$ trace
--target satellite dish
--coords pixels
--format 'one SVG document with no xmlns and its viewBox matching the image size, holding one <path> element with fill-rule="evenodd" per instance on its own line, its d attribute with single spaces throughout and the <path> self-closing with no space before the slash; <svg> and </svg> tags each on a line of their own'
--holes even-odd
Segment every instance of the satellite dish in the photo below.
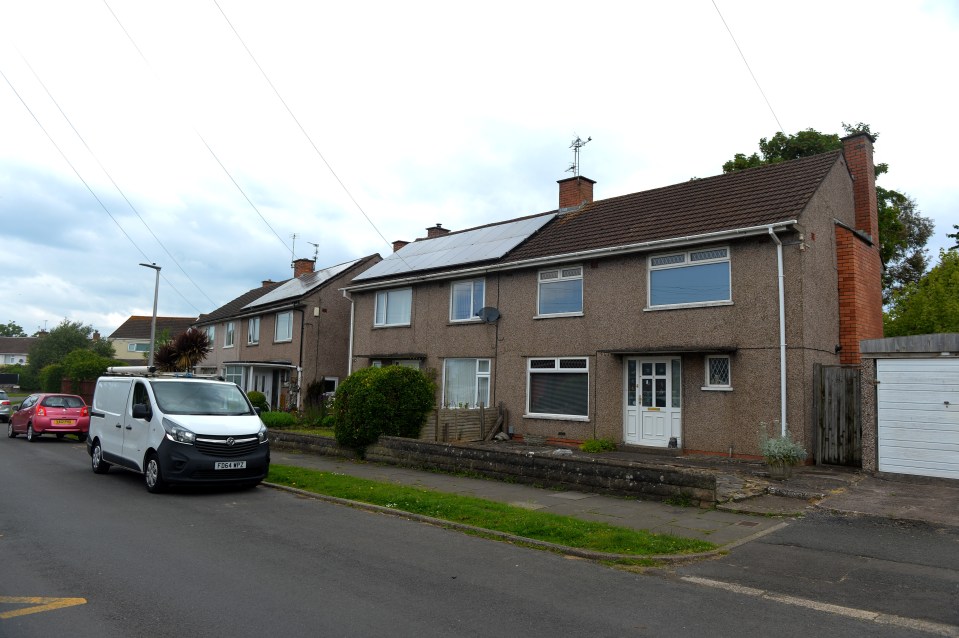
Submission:
<svg viewBox="0 0 959 638">
<path fill-rule="evenodd" d="M 477 316 L 484 322 L 490 324 L 494 323 L 500 318 L 500 313 L 498 309 L 494 307 L 483 307 L 477 312 Z"/>
</svg>

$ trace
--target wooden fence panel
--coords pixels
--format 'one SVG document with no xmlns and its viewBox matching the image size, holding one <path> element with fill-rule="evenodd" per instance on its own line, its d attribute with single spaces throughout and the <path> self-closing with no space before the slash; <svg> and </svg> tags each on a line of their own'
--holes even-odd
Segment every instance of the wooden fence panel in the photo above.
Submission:
<svg viewBox="0 0 959 638">
<path fill-rule="evenodd" d="M 821 464 L 832 464 L 862 467 L 860 370 L 858 366 L 828 366 L 817 364 L 814 369 L 814 413 L 816 417 L 818 435 L 816 461 Z"/>
<path fill-rule="evenodd" d="M 490 408 L 468 409 L 452 409 L 442 408 L 431 412 L 420 434 L 419 440 L 446 442 L 459 441 L 482 441 L 486 434 L 496 424 L 497 414 L 495 409 Z"/>
</svg>

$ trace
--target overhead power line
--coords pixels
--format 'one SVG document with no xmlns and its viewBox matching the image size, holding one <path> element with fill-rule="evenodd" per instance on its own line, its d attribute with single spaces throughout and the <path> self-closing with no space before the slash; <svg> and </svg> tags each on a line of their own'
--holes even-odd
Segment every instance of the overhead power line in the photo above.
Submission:
<svg viewBox="0 0 959 638">
<path fill-rule="evenodd" d="M 752 70 L 744 54 L 730 28 L 715 1 L 711 0 L 712 3 L 738 51 L 746 67 L 755 83 L 778 126 L 780 131 L 785 133 L 785 129 L 780 122 L 770 102 L 762 88 L 758 80 Z"/>
</svg>

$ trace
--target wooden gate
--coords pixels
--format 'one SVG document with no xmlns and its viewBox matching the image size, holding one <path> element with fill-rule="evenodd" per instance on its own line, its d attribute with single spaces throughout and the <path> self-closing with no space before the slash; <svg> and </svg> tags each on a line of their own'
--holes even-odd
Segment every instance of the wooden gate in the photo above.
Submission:
<svg viewBox="0 0 959 638">
<path fill-rule="evenodd" d="M 832 464 L 862 467 L 860 370 L 858 366 L 828 366 L 817 363 L 814 367 L 814 411 L 817 421 L 817 442 L 816 461 L 820 464 Z"/>
</svg>

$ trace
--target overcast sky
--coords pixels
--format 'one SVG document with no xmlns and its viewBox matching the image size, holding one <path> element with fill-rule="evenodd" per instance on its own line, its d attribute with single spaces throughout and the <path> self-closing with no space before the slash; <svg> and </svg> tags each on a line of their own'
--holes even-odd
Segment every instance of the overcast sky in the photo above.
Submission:
<svg viewBox="0 0 959 638">
<path fill-rule="evenodd" d="M 736 0 L 544 2 L 367 2 L 203 0 L 0 0 L 0 323 L 14 321 L 30 334 L 68 319 L 90 325 L 107 336 L 130 315 L 151 315 L 155 274 L 139 262 L 160 264 L 159 316 L 193 316 L 210 311 L 266 280 L 291 277 L 290 257 L 318 257 L 318 268 L 377 252 L 388 255 L 390 240 L 420 238 L 436 222 L 455 230 L 557 208 L 558 186 L 573 158 L 570 141 L 592 137 L 581 153 L 581 174 L 594 180 L 597 200 L 717 174 L 735 152 L 754 153 L 761 137 L 809 128 L 841 134 L 841 122 L 868 122 L 879 135 L 875 160 L 891 165 L 879 184 L 909 194 L 937 227 L 929 249 L 934 259 L 959 220 L 959 184 L 951 125 L 956 121 L 959 52 L 959 2 L 813 0 L 800 3 Z M 744 63 L 723 18 L 750 65 Z"/>
</svg>

